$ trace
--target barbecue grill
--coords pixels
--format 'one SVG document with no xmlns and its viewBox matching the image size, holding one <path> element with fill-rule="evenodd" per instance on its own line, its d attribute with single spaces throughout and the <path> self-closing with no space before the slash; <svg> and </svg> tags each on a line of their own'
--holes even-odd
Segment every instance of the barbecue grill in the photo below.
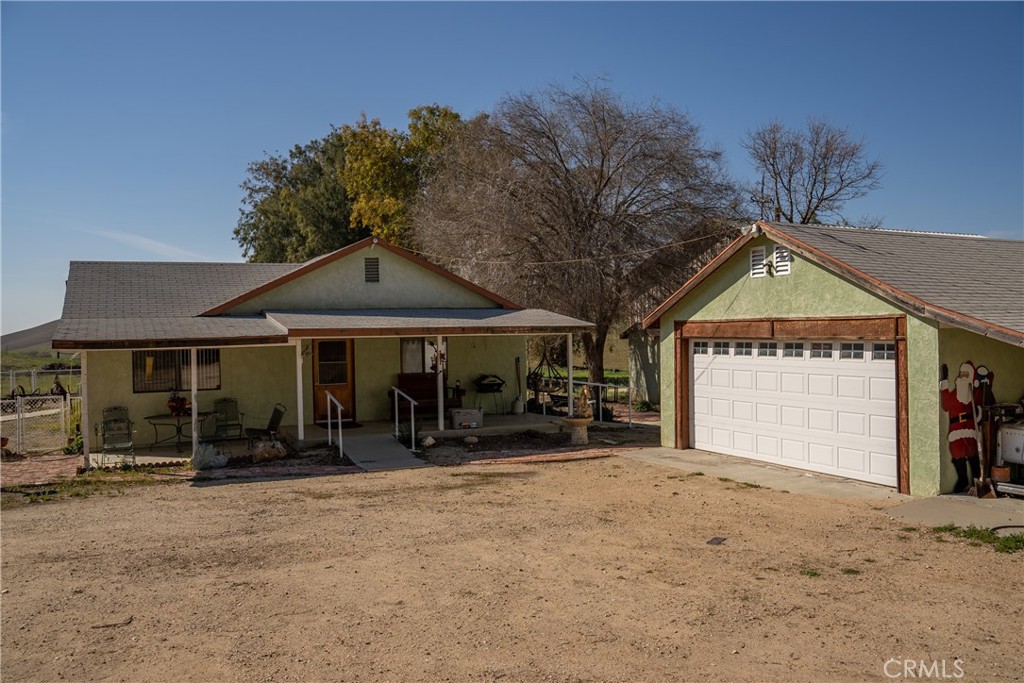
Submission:
<svg viewBox="0 0 1024 683">
<path fill-rule="evenodd" d="M 480 374 L 473 382 L 476 388 L 477 393 L 501 393 L 506 383 L 503 379 L 495 375 Z"/>
</svg>

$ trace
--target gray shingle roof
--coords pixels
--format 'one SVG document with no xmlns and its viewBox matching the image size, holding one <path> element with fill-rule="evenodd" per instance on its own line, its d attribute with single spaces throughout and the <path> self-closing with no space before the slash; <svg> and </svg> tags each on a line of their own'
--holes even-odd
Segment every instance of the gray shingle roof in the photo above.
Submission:
<svg viewBox="0 0 1024 683">
<path fill-rule="evenodd" d="M 485 331 L 527 329 L 564 332 L 592 328 L 593 324 L 541 309 L 489 309 L 369 309 L 322 311 L 267 311 L 266 316 L 290 330 L 385 330 L 408 329 L 441 330 L 463 329 Z"/>
<path fill-rule="evenodd" d="M 186 317 L 196 315 L 218 304 L 299 268 L 301 264 L 215 263 L 134 262 L 93 262 L 75 261 L 71 262 L 62 316 L 62 320 L 85 318 Z"/>
<path fill-rule="evenodd" d="M 781 232 L 882 282 L 935 306 L 1012 330 L 1024 333 L 1024 241 L 949 234 L 807 225 L 768 224 Z"/>
<path fill-rule="evenodd" d="M 571 331 L 592 326 L 588 323 L 540 309 L 409 309 L 338 311 L 286 311 L 254 316 L 203 316 L 199 314 L 300 268 L 306 264 L 120 262 L 75 262 L 71 263 L 62 317 L 52 339 L 57 348 L 122 348 L 135 347 L 259 341 L 287 341 L 287 329 L 332 330 L 391 330 L 402 329 L 451 330 L 464 329 L 485 332 L 522 330 Z"/>
</svg>

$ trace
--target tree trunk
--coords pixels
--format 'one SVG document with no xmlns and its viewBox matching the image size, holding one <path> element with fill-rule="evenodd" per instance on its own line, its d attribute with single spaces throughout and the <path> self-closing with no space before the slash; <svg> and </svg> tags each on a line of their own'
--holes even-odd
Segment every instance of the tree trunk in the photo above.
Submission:
<svg viewBox="0 0 1024 683">
<path fill-rule="evenodd" d="M 605 383 L 604 374 L 604 361 L 603 356 L 608 332 L 608 328 L 599 324 L 595 332 L 585 332 L 581 334 L 588 370 L 588 382 L 601 384 Z"/>
</svg>

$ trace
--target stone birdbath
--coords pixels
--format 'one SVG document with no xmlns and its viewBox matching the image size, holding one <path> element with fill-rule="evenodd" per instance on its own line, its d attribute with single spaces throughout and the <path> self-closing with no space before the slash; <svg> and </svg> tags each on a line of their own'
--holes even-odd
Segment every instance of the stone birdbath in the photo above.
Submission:
<svg viewBox="0 0 1024 683">
<path fill-rule="evenodd" d="M 590 391 L 588 386 L 584 385 L 581 390 L 578 396 L 574 398 L 574 417 L 566 418 L 562 421 L 571 427 L 571 445 L 589 445 L 588 427 L 593 421 L 593 412 L 590 403 Z"/>
</svg>

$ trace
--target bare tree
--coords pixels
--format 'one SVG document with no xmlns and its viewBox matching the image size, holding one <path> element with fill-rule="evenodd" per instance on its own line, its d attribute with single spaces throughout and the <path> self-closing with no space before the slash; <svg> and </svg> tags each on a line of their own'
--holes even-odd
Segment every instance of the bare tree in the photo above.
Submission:
<svg viewBox="0 0 1024 683">
<path fill-rule="evenodd" d="M 867 158 L 865 142 L 852 138 L 848 130 L 833 125 L 826 120 L 809 118 L 806 131 L 787 128 L 778 120 L 746 134 L 743 144 L 761 177 L 760 191 L 755 191 L 754 202 L 760 205 L 761 218 L 802 224 L 827 222 L 841 217 L 840 213 L 847 202 L 862 197 L 880 186 L 882 163 Z"/>
<path fill-rule="evenodd" d="M 574 90 L 554 86 L 538 92 L 504 97 L 491 116 L 473 119 L 447 148 L 438 172 L 413 210 L 413 238 L 419 249 L 450 268 L 524 304 L 547 308 L 596 323 L 596 331 L 582 335 L 591 381 L 604 381 L 603 353 L 610 328 L 629 314 L 630 305 L 653 290 L 678 288 L 692 256 L 727 229 L 721 219 L 735 215 L 739 195 L 723 170 L 721 153 L 702 144 L 698 127 L 686 114 L 656 104 L 640 107 L 629 105 L 602 84 L 582 82 Z"/>
</svg>

